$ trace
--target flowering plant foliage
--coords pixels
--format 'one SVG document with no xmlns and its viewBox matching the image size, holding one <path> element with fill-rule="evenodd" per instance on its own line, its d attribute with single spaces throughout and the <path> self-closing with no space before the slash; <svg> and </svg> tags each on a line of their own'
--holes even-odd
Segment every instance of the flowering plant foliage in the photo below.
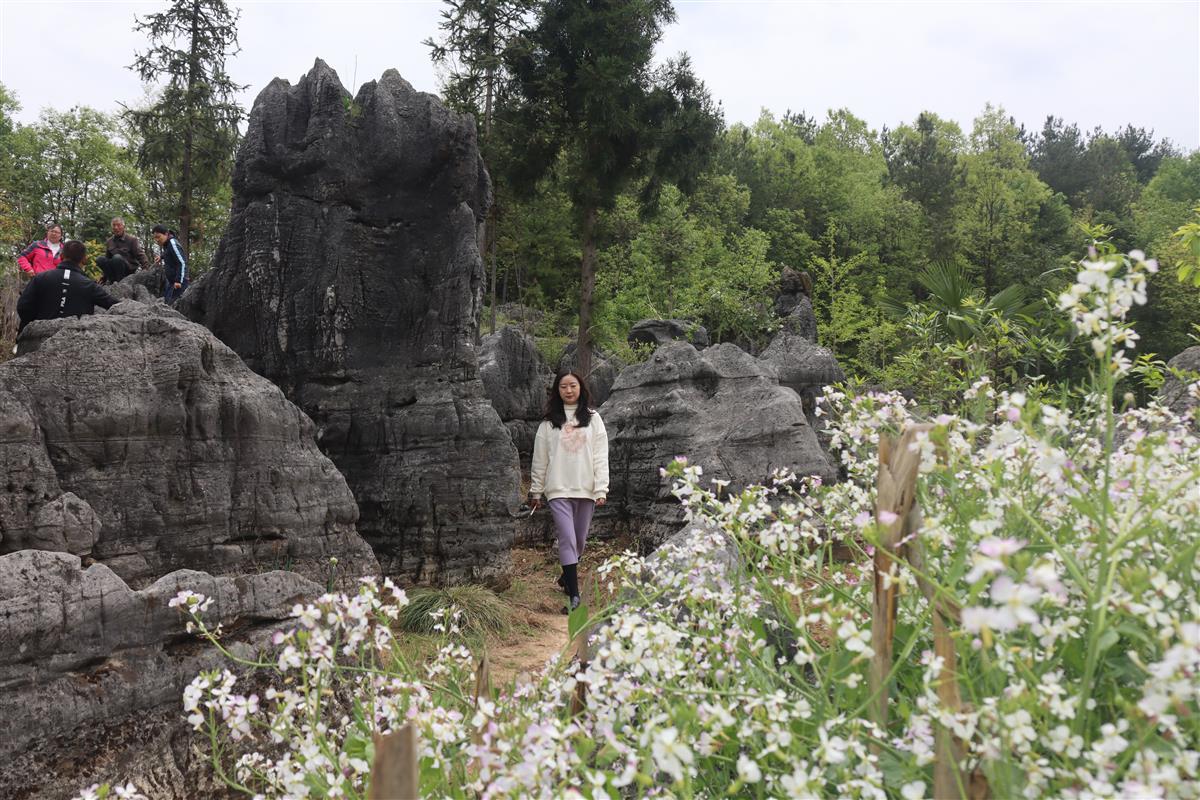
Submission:
<svg viewBox="0 0 1200 800">
<path fill-rule="evenodd" d="M 449 618 L 445 646 L 429 664 L 411 665 L 397 657 L 391 624 L 407 598 L 388 582 L 365 581 L 356 596 L 330 594 L 296 610 L 297 628 L 278 635 L 273 658 L 255 666 L 272 684 L 261 694 L 238 694 L 240 679 L 227 670 L 200 675 L 184 693 L 190 722 L 209 736 L 214 764 L 229 784 L 250 794 L 281 798 L 366 796 L 375 734 L 411 721 L 419 730 L 422 793 L 439 797 L 809 797 L 918 798 L 930 796 L 938 731 L 949 731 L 961 745 L 961 773 L 971 781 L 986 781 L 993 797 L 1200 797 L 1200 442 L 1194 420 L 1179 419 L 1160 406 L 1116 411 L 1112 397 L 1134 337 L 1123 320 L 1153 264 L 1140 257 L 1093 253 L 1061 301 L 1082 334 L 1097 340 L 1094 385 L 1080 410 L 1054 404 L 1046 391 L 998 392 L 983 378 L 965 393 L 961 413 L 939 415 L 912 445 L 920 455 L 920 525 L 909 534 L 925 555 L 919 564 L 899 558 L 881 582 L 900 591 L 886 726 L 872 721 L 872 550 L 894 517 L 874 510 L 878 439 L 915 421 L 915 406 L 897 394 L 828 394 L 822 408 L 845 480 L 834 485 L 781 473 L 772 484 L 728 496 L 721 481 L 703 485 L 701 467 L 678 460 L 667 469 L 692 522 L 692 534 L 646 558 L 626 553 L 599 568 L 621 601 L 594 616 L 588 663 L 557 659 L 532 683 L 475 698 L 473 657 L 457 641 Z M 917 581 L 930 584 L 939 603 L 959 610 L 952 624 L 956 665 L 952 674 L 933 644 L 931 603 Z M 178 602 L 205 636 L 203 599 L 191 595 Z M 943 681 L 957 681 L 964 704 L 946 708 L 937 691 Z M 582 688 L 587 703 L 571 707 Z"/>
</svg>

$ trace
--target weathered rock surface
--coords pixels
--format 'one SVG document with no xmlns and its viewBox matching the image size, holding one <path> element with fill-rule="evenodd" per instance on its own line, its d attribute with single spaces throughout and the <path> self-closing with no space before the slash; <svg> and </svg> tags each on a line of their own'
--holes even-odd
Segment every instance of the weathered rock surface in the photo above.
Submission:
<svg viewBox="0 0 1200 800">
<path fill-rule="evenodd" d="M 778 293 L 775 299 L 774 308 L 777 317 L 788 317 L 803 298 L 811 298 L 812 290 L 812 279 L 807 272 L 798 271 L 790 267 L 784 267 L 780 276 Z"/>
<path fill-rule="evenodd" d="M 76 555 L 26 550 L 0 556 L 0 713 L 6 722 L 0 734 L 0 754 L 7 767 L 0 771 L 0 797 L 70 798 L 82 787 L 100 780 L 133 780 L 148 795 L 157 798 L 219 797 L 216 787 L 204 784 L 209 768 L 191 751 L 192 734 L 180 710 L 182 689 L 199 671 L 226 664 L 219 652 L 185 633 L 183 617 L 167 601 L 186 588 L 213 598 L 213 606 L 204 614 L 207 624 L 236 625 L 237 633 L 225 643 L 241 656 L 251 655 L 289 614 L 293 604 L 320 594 L 322 587 L 292 572 L 272 572 L 229 578 L 188 570 L 172 572 L 141 591 L 134 591 L 106 566 L 97 563 L 85 569 Z"/>
<path fill-rule="evenodd" d="M 816 398 L 820 395 L 823 387 L 845 380 L 845 374 L 831 351 L 800 334 L 784 330 L 777 334 L 759 357 L 760 361 L 774 371 L 780 384 L 793 390 L 800 396 L 809 425 L 815 425 Z"/>
<path fill-rule="evenodd" d="M 518 457 L 509 434 L 484 394 L 473 346 L 483 275 L 476 234 L 490 203 L 491 191 L 471 119 L 448 110 L 435 96 L 417 92 L 392 69 L 351 97 L 328 66 L 319 61 L 295 86 L 276 78 L 257 97 L 234 170 L 232 215 L 210 271 L 181 298 L 178 306 L 189 318 L 202 322 L 258 372 L 278 384 L 318 425 L 320 445 L 343 473 L 359 504 L 359 530 L 375 550 L 385 571 L 411 580 L 476 579 L 507 571 L 519 482 Z"/>
<path fill-rule="evenodd" d="M 829 481 L 835 477 L 804 414 L 798 394 L 778 384 L 774 371 L 732 344 L 721 344 L 702 351 L 679 341 L 659 348 L 650 360 L 623 369 L 602 412 L 609 433 L 611 484 L 609 505 L 597 513 L 597 529 L 607 532 L 631 531 L 650 547 L 659 544 L 683 524 L 682 508 L 670 494 L 669 481 L 659 475 L 659 469 L 681 454 L 704 469 L 705 479 L 718 478 L 730 481 L 730 491 L 769 480 L 775 469 L 786 468 L 802 475 L 816 474 Z"/>
<path fill-rule="evenodd" d="M 128 276 L 118 283 L 104 287 L 111 295 L 121 300 L 134 300 L 145 303 L 152 303 L 161 300 L 163 293 L 163 268 L 159 265 L 146 270 L 140 270 Z"/>
<path fill-rule="evenodd" d="M 1195 414 L 1200 407 L 1200 398 L 1189 393 L 1189 386 L 1200 380 L 1200 346 L 1193 346 L 1183 351 L 1168 361 L 1168 368 L 1182 372 L 1186 376 L 1190 376 L 1191 380 L 1182 381 L 1174 375 L 1169 373 L 1158 393 L 1158 400 L 1177 414 L 1184 416 Z M 1193 416 L 1193 424 L 1200 430 L 1200 417 Z"/>
<path fill-rule="evenodd" d="M 781 321 L 780 331 L 795 334 L 813 343 L 818 342 L 817 322 L 810 298 L 802 294 L 788 313 Z"/>
<path fill-rule="evenodd" d="M 554 375 L 539 352 L 533 339 L 514 326 L 504 326 L 495 333 L 484 337 L 479 348 L 479 372 L 486 395 L 508 429 L 523 460 L 531 457 L 534 437 L 544 411 L 547 389 L 552 383 Z"/>
<path fill-rule="evenodd" d="M 632 345 L 649 345 L 655 347 L 674 341 L 686 341 L 698 348 L 703 348 L 709 345 L 708 331 L 701 325 L 684 320 L 669 320 L 647 319 L 638 322 L 631 328 L 627 336 L 627 341 Z"/>
<path fill-rule="evenodd" d="M 616 356 L 611 356 L 598 349 L 593 349 L 591 369 L 585 378 L 591 393 L 593 409 L 599 407 L 608 399 L 618 375 L 625 366 L 624 362 Z M 576 370 L 576 345 L 572 342 L 566 347 L 557 367 L 556 374 Z"/>
<path fill-rule="evenodd" d="M 252 372 L 210 333 L 161 304 L 122 302 L 106 313 L 81 318 L 33 322 L 21 335 L 19 357 L 0 364 L 0 554 L 33 548 L 67 552 L 101 561 L 126 581 L 140 585 L 184 567 L 226 574 L 285 567 L 325 581 L 332 555 L 340 559 L 339 571 L 356 576 L 379 570 L 370 550 L 354 529 L 358 510 L 344 480 L 315 444 L 313 424 L 270 383 Z"/>
</svg>

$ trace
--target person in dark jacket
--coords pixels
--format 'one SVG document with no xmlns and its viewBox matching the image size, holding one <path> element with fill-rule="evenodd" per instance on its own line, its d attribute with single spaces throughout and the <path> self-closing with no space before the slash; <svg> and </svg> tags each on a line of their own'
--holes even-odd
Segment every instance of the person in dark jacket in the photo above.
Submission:
<svg viewBox="0 0 1200 800">
<path fill-rule="evenodd" d="M 103 275 L 102 284 L 114 284 L 140 269 L 149 269 L 148 259 L 138 238 L 131 234 L 127 234 L 124 220 L 118 216 L 111 221 L 112 236 L 106 242 L 106 255 L 96 259 L 97 266 L 101 269 Z"/>
<path fill-rule="evenodd" d="M 86 257 L 86 246 L 80 241 L 69 241 L 62 246 L 62 260 L 58 267 L 38 273 L 26 286 L 19 297 L 17 308 L 20 323 L 19 330 L 35 320 L 51 319 L 92 314 L 96 306 L 107 309 L 116 303 L 116 299 L 83 273 L 81 263 Z"/>
<path fill-rule="evenodd" d="M 160 224 L 153 227 L 152 234 L 156 242 L 161 247 L 161 258 L 164 268 L 164 299 L 169 305 L 181 295 L 187 286 L 187 267 L 183 252 L 173 231 L 169 230 L 166 226 Z"/>
</svg>

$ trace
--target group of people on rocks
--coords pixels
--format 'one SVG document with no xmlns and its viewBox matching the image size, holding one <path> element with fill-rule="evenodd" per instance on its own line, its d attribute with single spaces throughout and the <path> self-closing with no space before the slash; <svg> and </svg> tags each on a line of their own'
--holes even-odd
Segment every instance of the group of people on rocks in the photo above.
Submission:
<svg viewBox="0 0 1200 800">
<path fill-rule="evenodd" d="M 21 292 L 17 307 L 21 330 L 34 320 L 91 314 L 95 307 L 109 308 L 118 301 L 102 287 L 115 284 L 137 271 L 150 269 L 149 259 L 139 239 L 126 231 L 125 221 L 118 216 L 111 221 L 112 236 L 106 241 L 106 254 L 95 259 L 102 275 L 98 284 L 85 274 L 82 266 L 87 257 L 86 246 L 80 241 L 63 241 L 63 228 L 56 223 L 47 227 L 45 239 L 32 242 L 17 258 L 18 268 L 31 279 Z M 164 269 L 163 298 L 169 305 L 187 288 L 188 280 L 186 259 L 173 231 L 161 224 L 153 227 L 152 234 L 161 251 L 159 257 Z"/>
</svg>

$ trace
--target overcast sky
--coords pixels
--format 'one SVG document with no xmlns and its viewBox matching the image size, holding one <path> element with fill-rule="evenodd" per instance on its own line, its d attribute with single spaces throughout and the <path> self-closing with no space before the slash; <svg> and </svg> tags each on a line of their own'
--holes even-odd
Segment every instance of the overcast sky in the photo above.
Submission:
<svg viewBox="0 0 1200 800">
<path fill-rule="evenodd" d="M 1131 121 L 1190 150 L 1200 147 L 1200 0 L 944 2 L 927 1 L 675 0 L 679 20 L 666 33 L 659 55 L 689 52 L 697 72 L 723 106 L 727 122 L 752 122 L 764 108 L 778 115 L 790 109 L 823 118 L 828 109 L 846 107 L 875 129 L 910 122 L 926 108 L 960 123 L 966 131 L 987 102 L 1002 106 L 1028 128 L 1038 128 L 1050 113 L 1089 130 L 1098 125 L 1111 132 Z M 240 52 L 228 65 L 234 80 L 249 85 L 243 98 L 247 108 L 264 85 L 277 76 L 294 82 L 321 56 L 352 90 L 393 66 L 418 89 L 437 92 L 437 77 L 422 40 L 438 34 L 439 0 L 264 0 L 235 2 L 240 11 Z M 18 119 L 31 123 L 45 106 L 64 110 L 78 104 L 115 112 L 119 103 L 138 103 L 145 90 L 127 66 L 145 42 L 132 31 L 134 16 L 164 8 L 165 2 L 119 2 L 115 0 L 0 0 L 0 79 L 24 105 Z"/>
</svg>

